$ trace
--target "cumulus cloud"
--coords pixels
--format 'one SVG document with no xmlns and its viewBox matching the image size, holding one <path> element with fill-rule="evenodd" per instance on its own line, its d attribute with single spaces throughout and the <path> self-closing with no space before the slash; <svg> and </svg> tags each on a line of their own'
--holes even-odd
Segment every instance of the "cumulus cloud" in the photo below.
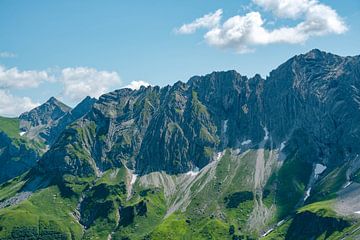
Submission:
<svg viewBox="0 0 360 240">
<path fill-rule="evenodd" d="M 9 91 L 0 89 L 0 115 L 3 116 L 13 117 L 14 116 L 18 116 L 22 113 L 30 110 L 39 105 L 39 103 L 34 103 L 30 98 L 26 97 L 19 97 L 12 95 Z"/>
<path fill-rule="evenodd" d="M 251 51 L 255 46 L 279 43 L 299 44 L 305 42 L 310 38 L 314 36 L 321 36 L 329 34 L 341 34 L 348 30 L 344 22 L 334 9 L 315 0 L 254 0 L 252 1 L 266 11 L 270 11 L 279 18 L 302 19 L 298 23 L 291 27 L 280 27 L 273 29 L 268 29 L 264 26 L 265 22 L 262 17 L 260 12 L 254 11 L 248 13 L 242 16 L 238 15 L 231 17 L 221 24 L 219 19 L 217 24 L 212 27 L 205 33 L 204 38 L 209 45 L 221 48 L 226 48 L 233 49 L 240 53 Z M 192 23 L 184 25 L 182 27 L 196 23 L 198 19 Z M 221 20 L 221 14 L 217 17 Z M 217 12 L 222 13 L 219 9 Z"/>
<path fill-rule="evenodd" d="M 273 13 L 278 17 L 283 18 L 290 18 L 294 19 L 298 18 L 305 13 L 313 6 L 318 5 L 318 1 L 314 0 L 253 0 L 254 3 L 263 8 L 267 11 L 271 11 Z"/>
<path fill-rule="evenodd" d="M 97 97 L 109 91 L 113 88 L 120 87 L 121 81 L 117 72 L 111 71 L 101 71 L 94 68 L 84 67 L 67 68 L 38 71 L 36 70 L 22 71 L 16 68 L 6 68 L 0 65 L 0 115 L 15 116 L 22 112 L 27 111 L 38 105 L 39 104 L 33 102 L 29 97 L 20 97 L 13 95 L 13 90 L 19 90 L 31 88 L 35 89 L 42 84 L 59 84 L 62 92 L 57 95 L 62 99 L 71 103 L 75 103 L 87 96 Z"/>
<path fill-rule="evenodd" d="M 202 28 L 212 28 L 216 27 L 219 23 L 223 12 L 222 9 L 218 9 L 216 12 L 207 14 L 197 19 L 191 23 L 182 25 L 180 28 L 176 29 L 175 30 L 176 33 L 183 34 L 189 34 L 194 33 L 197 29 Z"/>
<path fill-rule="evenodd" d="M 144 81 L 133 81 L 128 85 L 127 85 L 122 88 L 129 88 L 135 90 L 139 89 L 142 86 L 146 86 L 144 87 L 150 86 L 150 84 Z"/>
<path fill-rule="evenodd" d="M 16 56 L 16 54 L 11 52 L 0 52 L 0 58 L 15 58 Z"/>
<path fill-rule="evenodd" d="M 36 87 L 42 82 L 50 80 L 51 78 L 47 72 L 45 71 L 36 71 L 32 70 L 28 71 L 21 71 L 16 68 L 17 67 L 7 69 L 4 67 L 0 65 L 0 88 L 31 88 Z"/>
<path fill-rule="evenodd" d="M 64 85 L 64 89 L 62 94 L 64 98 L 68 98 L 72 101 L 78 101 L 82 99 L 87 96 L 98 97 L 103 94 L 107 92 L 112 87 L 120 86 L 121 81 L 119 76 L 117 72 L 99 71 L 94 68 L 82 67 L 78 67 L 74 68 L 66 68 L 61 70 L 61 73 L 58 81 L 59 81 Z"/>
</svg>

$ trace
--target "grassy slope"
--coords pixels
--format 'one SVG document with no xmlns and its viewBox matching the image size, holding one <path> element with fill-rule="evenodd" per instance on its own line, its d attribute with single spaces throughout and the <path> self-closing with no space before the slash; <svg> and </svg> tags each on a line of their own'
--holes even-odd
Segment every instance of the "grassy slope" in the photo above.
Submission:
<svg viewBox="0 0 360 240">
<path fill-rule="evenodd" d="M 341 239 L 346 236 L 352 239 L 350 236 L 355 234 L 355 230 L 359 227 L 359 223 L 353 221 L 337 215 L 332 208 L 333 201 L 322 201 L 307 205 L 297 210 L 296 214 L 294 215 L 283 224 L 263 239 L 266 240 L 296 239 Z"/>
<path fill-rule="evenodd" d="M 253 184 L 253 178 L 255 167 L 256 152 L 252 150 L 242 156 L 232 155 L 227 151 L 218 164 L 215 172 L 215 176 L 207 183 L 201 191 L 196 194 L 196 190 L 200 188 L 206 180 L 202 179 L 198 180 L 192 187 L 192 199 L 185 212 L 176 212 L 159 225 L 151 235 L 152 239 L 232 239 L 240 236 L 250 239 L 256 239 L 256 234 L 249 230 L 248 220 L 253 210 L 254 205 Z M 273 203 L 269 201 L 270 206 Z"/>
<path fill-rule="evenodd" d="M 19 191 L 21 190 L 21 189 L 24 185 L 26 181 L 23 179 L 24 177 L 27 173 L 12 179 L 0 185 L 0 202 L 13 196 Z"/>
<path fill-rule="evenodd" d="M 277 181 L 276 199 L 277 209 L 277 218 L 280 220 L 293 211 L 296 205 L 303 196 L 310 177 L 312 171 L 312 167 L 310 163 L 304 162 L 295 155 L 289 157 L 284 163 L 280 170 L 276 173 L 276 177 L 271 180 Z"/>
<path fill-rule="evenodd" d="M 107 239 L 109 233 L 113 232 L 113 239 L 121 239 L 126 236 L 132 239 L 142 239 L 153 231 L 155 227 L 161 224 L 166 211 L 166 205 L 162 189 L 143 189 L 137 188 L 135 195 L 127 202 L 127 197 L 125 184 L 126 178 L 126 170 L 123 168 L 106 171 L 103 176 L 97 180 L 93 178 L 80 178 L 68 175 L 63 178 L 57 185 L 52 185 L 33 194 L 29 199 L 22 202 L 18 205 L 0 210 L 0 239 L 16 239 L 11 236 L 18 236 L 25 237 L 25 234 L 44 238 L 49 237 L 49 239 Z M 3 185 L 0 192 L 0 198 L 7 198 L 14 195 L 21 187 L 25 182 L 21 179 L 15 179 Z M 80 195 L 83 195 L 82 208 L 82 223 L 87 226 L 86 230 L 83 234 L 81 225 L 77 221 L 73 215 L 78 205 Z M 134 215 L 131 220 L 127 219 L 123 220 L 117 209 L 131 209 Z"/>
<path fill-rule="evenodd" d="M 19 131 L 19 119 L 17 118 L 12 118 L 0 117 L 0 131 L 2 131 L 6 133 L 10 138 L 20 138 Z"/>
<path fill-rule="evenodd" d="M 163 189 L 157 188 L 142 188 L 137 182 L 134 187 L 134 195 L 129 201 L 124 190 L 128 177 L 124 168 L 110 170 L 104 173 L 101 178 L 79 178 L 71 176 L 64 177 L 63 184 L 59 187 L 55 185 L 37 192 L 29 199 L 16 206 L 0 210 L 0 239 L 5 239 L 12 234 L 18 234 L 22 232 L 46 236 L 50 235 L 52 239 L 72 239 L 79 239 L 83 236 L 81 226 L 71 214 L 76 208 L 80 195 L 84 192 L 84 199 L 88 196 L 91 200 L 85 205 L 84 210 L 91 214 L 96 209 L 103 210 L 89 224 L 83 239 L 106 239 L 112 231 L 112 239 L 232 239 L 236 236 L 246 237 L 250 239 L 257 239 L 256 233 L 248 230 L 248 219 L 252 212 L 254 205 L 253 194 L 253 179 L 256 155 L 256 151 L 251 151 L 240 157 L 235 157 L 227 150 L 225 155 L 220 161 L 215 171 L 215 177 L 210 180 L 200 192 L 194 194 L 206 180 L 201 178 L 192 188 L 192 200 L 185 212 L 176 212 L 164 219 L 167 207 Z M 279 214 L 269 224 L 291 212 L 297 201 L 293 200 L 302 197 L 307 181 L 309 166 L 305 163 L 297 160 L 295 154 L 291 159 L 287 160 L 276 174 L 273 174 L 265 188 L 268 192 L 262 202 L 269 208 L 276 205 Z M 289 219 L 265 239 L 285 239 L 287 235 L 293 233 L 293 221 L 310 222 L 308 218 L 314 218 L 321 228 L 322 221 L 348 222 L 348 220 L 340 218 L 331 210 L 331 201 L 324 201 L 305 206 L 295 213 L 294 217 Z M 342 229 L 335 225 L 329 237 L 325 231 L 317 233 L 319 239 L 336 239 L 345 233 L 352 234 L 357 225 L 347 226 Z M 20 177 L 1 186 L 0 199 L 13 195 L 24 183 Z M 125 222 L 120 216 L 129 216 Z M 303 217 L 302 213 L 311 213 Z M 305 217 L 307 221 L 301 221 Z M 120 215 L 117 210 L 120 209 Z"/>
<path fill-rule="evenodd" d="M 35 193 L 27 200 L 16 206 L 0 210 L 0 239 L 24 239 L 28 236 L 41 236 L 48 239 L 70 239 L 73 237 L 76 239 L 80 239 L 82 234 L 81 226 L 77 223 L 75 219 L 71 214 L 76 204 L 75 199 L 62 198 L 59 190 L 55 185 Z"/>
<path fill-rule="evenodd" d="M 284 224 L 276 229 L 264 239 L 306 239 L 310 238 L 317 239 L 343 239 L 346 235 L 347 239 L 359 239 L 360 230 L 360 222 L 356 219 L 351 219 L 340 216 L 334 211 L 333 204 L 336 202 L 337 192 L 346 181 L 346 166 L 339 167 L 327 170 L 326 175 L 316 183 L 312 190 L 312 194 L 308 200 L 306 205 L 297 210 Z"/>
<path fill-rule="evenodd" d="M 329 173 L 318 182 L 314 188 L 312 192 L 312 195 L 309 200 L 311 202 L 326 200 L 333 199 L 337 196 L 337 191 L 341 189 L 341 188 L 346 182 L 346 175 L 347 167 L 348 166 L 344 165 L 343 166 L 334 168 L 333 170 L 329 170 Z"/>
<path fill-rule="evenodd" d="M 42 152 L 46 147 L 44 143 L 38 141 L 32 140 L 30 140 L 22 136 L 20 136 L 19 124 L 20 122 L 18 118 L 13 118 L 1 117 L 0 115 L 0 131 L 4 132 L 10 139 L 12 139 L 13 144 L 18 147 L 22 144 L 23 144 L 27 147 L 33 148 L 34 150 L 38 152 Z"/>
</svg>

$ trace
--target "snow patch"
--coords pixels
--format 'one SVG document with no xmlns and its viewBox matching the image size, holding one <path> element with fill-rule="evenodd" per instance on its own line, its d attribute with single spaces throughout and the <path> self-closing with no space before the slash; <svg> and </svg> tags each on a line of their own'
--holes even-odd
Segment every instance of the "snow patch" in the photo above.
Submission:
<svg viewBox="0 0 360 240">
<path fill-rule="evenodd" d="M 228 120 L 225 120 L 223 124 L 223 130 L 225 134 L 227 132 L 228 124 L 227 126 Z"/>
<path fill-rule="evenodd" d="M 218 161 L 224 156 L 224 152 L 218 152 L 215 158 L 215 161 Z"/>
<path fill-rule="evenodd" d="M 132 173 L 136 171 L 135 170 L 131 171 L 133 170 L 126 169 L 128 170 L 128 174 L 130 175 L 130 180 L 128 184 L 127 185 L 127 189 L 128 193 L 127 200 L 129 200 L 131 198 L 133 190 L 133 186 L 135 183 L 137 179 L 137 176 L 139 175 Z"/>
<path fill-rule="evenodd" d="M 314 172 L 315 176 L 314 175 L 315 179 L 317 179 L 319 175 L 325 171 L 327 167 L 321 164 L 317 164 L 316 163 Z"/>
<path fill-rule="evenodd" d="M 22 136 L 27 133 L 23 131 L 24 132 L 20 132 L 19 135 Z"/>
<path fill-rule="evenodd" d="M 360 214 L 360 211 L 357 211 L 353 213 Z"/>
<path fill-rule="evenodd" d="M 130 185 L 133 186 L 136 181 L 138 175 L 136 174 L 131 174 L 131 178 Z"/>
<path fill-rule="evenodd" d="M 280 221 L 275 225 L 278 227 L 282 225 L 285 221 L 286 220 L 282 220 Z"/>
<path fill-rule="evenodd" d="M 309 197 L 310 197 L 311 188 L 312 187 L 308 188 L 305 194 L 304 199 L 304 203 L 308 198 Z"/>
<path fill-rule="evenodd" d="M 268 127 L 264 127 L 263 129 L 265 133 L 264 140 L 265 141 L 267 141 L 269 138 L 269 132 L 267 128 Z"/>
<path fill-rule="evenodd" d="M 351 185 L 352 183 L 352 181 L 348 181 L 343 187 L 344 189 Z"/>
<path fill-rule="evenodd" d="M 188 176 L 197 176 L 199 172 L 191 171 L 190 171 L 185 174 Z"/>
<path fill-rule="evenodd" d="M 286 144 L 286 141 L 283 141 L 280 145 L 280 151 L 281 151 L 285 148 Z"/>
<path fill-rule="evenodd" d="M 188 176 L 197 176 L 200 171 L 198 167 L 194 167 L 196 168 L 186 173 L 184 173 Z"/>
<path fill-rule="evenodd" d="M 247 145 L 251 143 L 253 141 L 249 139 L 250 140 L 246 140 L 241 143 L 241 145 Z"/>
<path fill-rule="evenodd" d="M 263 233 L 261 237 L 265 237 L 275 229 L 272 228 L 270 229 L 266 232 L 264 234 Z"/>
</svg>

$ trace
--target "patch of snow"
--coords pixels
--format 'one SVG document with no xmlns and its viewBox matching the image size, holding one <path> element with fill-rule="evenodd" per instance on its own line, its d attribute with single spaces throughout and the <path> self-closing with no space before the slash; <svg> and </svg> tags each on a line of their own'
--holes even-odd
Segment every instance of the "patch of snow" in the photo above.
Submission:
<svg viewBox="0 0 360 240">
<path fill-rule="evenodd" d="M 315 179 L 317 179 L 319 175 L 325 171 L 327 167 L 321 164 L 316 164 L 314 172 L 315 176 L 314 175 Z"/>
<path fill-rule="evenodd" d="M 20 132 L 19 135 L 22 136 L 27 133 L 23 131 L 24 132 Z"/>
<path fill-rule="evenodd" d="M 344 188 L 346 188 L 352 184 L 352 181 L 348 181 L 343 187 Z"/>
<path fill-rule="evenodd" d="M 136 181 L 138 175 L 136 174 L 132 174 L 131 177 L 130 185 L 132 186 Z"/>
<path fill-rule="evenodd" d="M 267 128 L 268 127 L 264 127 L 263 129 L 265 133 L 264 140 L 265 141 L 267 141 L 269 138 L 269 132 Z"/>
<path fill-rule="evenodd" d="M 274 230 L 272 227 L 271 229 L 270 229 L 266 232 L 264 234 L 263 233 L 261 237 L 265 237 L 266 236 Z"/>
<path fill-rule="evenodd" d="M 216 156 L 215 161 L 218 161 L 223 157 L 224 153 L 225 152 L 218 152 Z"/>
<path fill-rule="evenodd" d="M 306 192 L 304 197 L 304 201 L 305 201 L 309 198 L 307 197 L 310 197 L 311 188 L 312 187 L 308 188 Z"/>
<path fill-rule="evenodd" d="M 251 143 L 253 141 L 249 139 L 250 140 L 246 140 L 241 143 L 241 145 L 247 145 Z"/>
<path fill-rule="evenodd" d="M 360 211 L 357 211 L 353 213 L 360 214 Z"/>
<path fill-rule="evenodd" d="M 283 141 L 280 145 L 280 151 L 281 151 L 285 148 L 286 144 L 286 141 Z"/>
<path fill-rule="evenodd" d="M 227 126 L 228 120 L 225 120 L 223 124 L 223 130 L 225 134 L 227 131 L 228 124 Z"/>
<path fill-rule="evenodd" d="M 191 176 L 197 176 L 199 172 L 190 171 L 186 173 L 186 175 Z"/>
<path fill-rule="evenodd" d="M 132 194 L 133 185 L 134 185 L 137 179 L 137 176 L 139 175 L 132 173 L 136 171 L 135 170 L 131 170 L 127 169 L 128 171 L 129 176 L 130 174 L 130 180 L 128 184 L 127 185 L 127 189 L 128 193 L 127 200 L 129 200 L 131 198 Z"/>
<path fill-rule="evenodd" d="M 282 220 L 280 221 L 275 225 L 278 227 L 282 225 L 285 221 L 286 220 Z"/>
<path fill-rule="evenodd" d="M 186 173 L 185 174 L 189 176 L 194 176 L 198 175 L 198 174 L 200 171 L 198 167 L 195 167 L 194 169 Z"/>
</svg>

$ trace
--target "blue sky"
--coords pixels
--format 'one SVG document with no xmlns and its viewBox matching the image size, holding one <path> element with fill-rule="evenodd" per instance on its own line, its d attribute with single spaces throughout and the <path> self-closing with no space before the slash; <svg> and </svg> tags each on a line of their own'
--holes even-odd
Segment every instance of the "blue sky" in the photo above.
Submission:
<svg viewBox="0 0 360 240">
<path fill-rule="evenodd" d="M 0 5 L 0 97 L 0 115 L 13 116 L 36 105 L 45 101 L 52 96 L 57 97 L 72 106 L 87 94 L 97 96 L 104 92 L 127 86 L 133 81 L 142 81 L 155 85 L 163 85 L 171 84 L 179 80 L 186 81 L 193 75 L 203 75 L 213 71 L 234 69 L 244 75 L 252 76 L 258 72 L 264 77 L 273 69 L 294 55 L 316 48 L 342 55 L 360 55 L 360 0 L 321 0 L 311 4 L 329 6 L 343 22 L 344 28 L 325 29 L 321 36 L 316 36 L 316 31 L 301 33 L 305 39 L 292 39 L 295 34 L 285 35 L 294 31 L 293 27 L 308 20 L 304 16 L 311 10 L 301 8 L 299 14 L 282 9 L 278 9 L 269 3 L 281 2 L 281 0 L 248 0 L 203 0 L 113 1 L 75 0 L 51 1 L 1 0 Z M 237 15 L 242 17 L 251 12 L 259 12 L 264 23 L 259 27 L 266 30 L 266 39 L 227 39 L 224 34 L 205 38 L 207 33 L 215 29 L 225 31 L 224 22 Z M 207 14 L 213 14 L 217 9 L 222 9 L 221 19 L 210 26 L 206 24 L 196 28 L 190 35 L 179 30 L 183 24 L 189 24 Z M 280 34 L 272 31 L 285 27 L 292 29 Z M 314 0 L 296 0 L 294 4 L 303 4 Z M 247 21 L 253 22 L 255 15 L 248 15 Z"/>
</svg>

